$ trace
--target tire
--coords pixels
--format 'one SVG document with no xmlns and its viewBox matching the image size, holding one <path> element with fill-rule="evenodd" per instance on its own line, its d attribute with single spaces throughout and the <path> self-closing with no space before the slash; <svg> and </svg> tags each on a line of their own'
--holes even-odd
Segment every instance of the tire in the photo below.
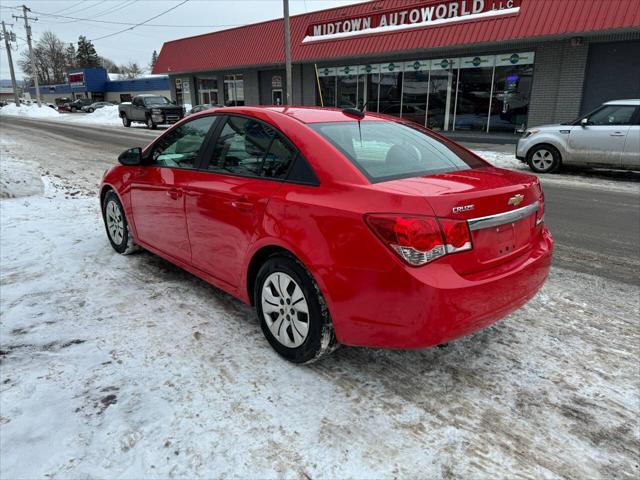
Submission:
<svg viewBox="0 0 640 480">
<path fill-rule="evenodd" d="M 88 113 L 93 113 L 94 111 L 94 109 L 93 108 L 89 108 L 88 111 Z"/>
<path fill-rule="evenodd" d="M 74 107 L 71 107 L 70 110 L 71 113 L 74 113 L 78 110 Z"/>
<path fill-rule="evenodd" d="M 561 156 L 558 150 L 553 146 L 545 144 L 541 144 L 533 147 L 527 154 L 527 164 L 532 171 L 542 174 L 547 173 L 552 173 L 560 167 L 561 163 Z"/>
<path fill-rule="evenodd" d="M 118 253 L 125 255 L 131 254 L 140 249 L 135 243 L 131 235 L 126 217 L 121 203 L 117 195 L 113 191 L 109 191 L 105 196 L 102 207 L 103 219 L 108 238 L 114 250 Z"/>
<path fill-rule="evenodd" d="M 329 312 L 325 301 L 316 283 L 303 265 L 291 257 L 279 255 L 270 258 L 262 266 L 257 274 L 254 290 L 254 302 L 263 333 L 274 350 L 281 356 L 291 362 L 300 364 L 313 362 L 330 353 L 338 346 Z"/>
<path fill-rule="evenodd" d="M 147 122 L 146 122 L 148 129 L 153 130 L 157 129 L 157 124 L 153 121 L 151 117 L 147 117 Z"/>
<path fill-rule="evenodd" d="M 128 128 L 131 126 L 131 122 L 126 115 L 122 115 L 122 120 L 123 126 Z"/>
</svg>

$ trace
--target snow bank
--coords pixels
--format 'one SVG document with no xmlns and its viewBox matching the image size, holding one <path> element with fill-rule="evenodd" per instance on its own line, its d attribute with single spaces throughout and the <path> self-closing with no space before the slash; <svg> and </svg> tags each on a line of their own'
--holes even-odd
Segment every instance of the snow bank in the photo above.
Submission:
<svg viewBox="0 0 640 480">
<path fill-rule="evenodd" d="M 65 121 L 76 123 L 109 125 L 121 125 L 121 119 L 119 118 L 118 107 L 117 105 L 101 107 L 88 115 L 73 115 L 65 116 Z"/>
<path fill-rule="evenodd" d="M 61 115 L 54 109 L 44 105 L 39 107 L 35 104 L 28 105 L 22 104 L 19 107 L 14 104 L 8 104 L 0 109 L 0 115 L 3 116 L 8 115 L 38 118 L 59 118 Z"/>
<path fill-rule="evenodd" d="M 2 138 L 0 142 L 0 198 L 14 198 L 43 194 L 43 186 L 37 162 L 23 160 L 19 160 L 12 154 L 11 150 L 16 145 Z"/>
</svg>

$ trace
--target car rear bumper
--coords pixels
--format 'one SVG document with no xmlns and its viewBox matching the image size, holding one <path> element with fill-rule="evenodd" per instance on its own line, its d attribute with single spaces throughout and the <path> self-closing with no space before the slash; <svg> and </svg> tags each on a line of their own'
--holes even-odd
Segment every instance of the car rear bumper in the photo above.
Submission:
<svg viewBox="0 0 640 480">
<path fill-rule="evenodd" d="M 367 278 L 360 273 L 355 273 L 351 283 L 362 287 L 353 290 L 360 292 L 351 298 L 338 302 L 335 307 L 334 326 L 338 340 L 342 343 L 350 345 L 390 348 L 423 348 L 447 342 L 481 329 L 502 318 L 522 306 L 538 292 L 547 277 L 550 267 L 553 242 L 547 229 L 543 228 L 536 244 L 525 254 L 490 271 L 464 276 L 459 275 L 450 264 L 437 261 L 425 267 L 417 268 L 399 268 Z"/>
</svg>

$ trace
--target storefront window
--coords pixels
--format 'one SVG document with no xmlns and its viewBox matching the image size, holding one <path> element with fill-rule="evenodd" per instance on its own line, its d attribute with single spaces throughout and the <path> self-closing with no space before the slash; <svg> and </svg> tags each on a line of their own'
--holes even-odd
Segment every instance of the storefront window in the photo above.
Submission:
<svg viewBox="0 0 640 480">
<path fill-rule="evenodd" d="M 533 65 L 517 65 L 513 66 L 498 66 L 495 70 L 495 74 L 489 131 L 494 132 L 516 133 L 526 128 L 533 75 Z"/>
<path fill-rule="evenodd" d="M 198 78 L 198 92 L 200 104 L 218 104 L 218 85 L 216 77 L 211 77 L 209 78 Z"/>
<path fill-rule="evenodd" d="M 350 71 L 357 71 L 357 69 L 353 67 L 345 67 L 340 69 L 337 81 L 337 106 L 341 108 L 357 107 L 358 93 L 358 74 L 349 74 Z"/>
<path fill-rule="evenodd" d="M 503 132 L 517 133 L 526 126 L 533 72 L 534 52 L 525 52 L 484 56 L 393 62 L 385 64 L 333 67 L 322 68 L 318 73 L 318 81 L 323 97 L 325 106 L 353 107 L 400 117 L 439 131 L 456 130 Z"/>
<path fill-rule="evenodd" d="M 364 103 L 367 112 L 378 112 L 378 105 L 380 85 L 380 73 L 373 73 L 364 75 L 364 84 L 366 87 L 366 98 L 364 99 Z"/>
<path fill-rule="evenodd" d="M 224 75 L 224 94 L 225 106 L 244 106 L 244 91 L 243 76 L 239 74 L 234 75 Z"/>
<path fill-rule="evenodd" d="M 429 94 L 427 108 L 427 126 L 438 131 L 451 129 L 453 121 L 453 116 L 457 76 L 458 70 L 453 68 L 456 60 L 446 59 L 431 60 L 431 68 L 429 82 Z"/>
<path fill-rule="evenodd" d="M 397 63 L 389 63 L 381 66 L 381 70 L 379 82 L 379 112 L 384 114 L 400 116 L 401 106 L 402 84 L 402 79 L 401 64 Z"/>
<path fill-rule="evenodd" d="M 491 86 L 493 74 L 493 57 L 484 57 L 479 56 L 460 59 L 460 67 L 455 105 L 455 130 L 486 131 L 489 119 L 489 107 L 491 95 Z"/>
<path fill-rule="evenodd" d="M 429 72 L 428 65 L 424 62 L 415 61 L 417 62 L 407 62 L 405 68 L 403 84 L 402 118 L 416 123 L 420 125 L 425 125 L 426 117 L 426 108 L 429 89 Z"/>
</svg>

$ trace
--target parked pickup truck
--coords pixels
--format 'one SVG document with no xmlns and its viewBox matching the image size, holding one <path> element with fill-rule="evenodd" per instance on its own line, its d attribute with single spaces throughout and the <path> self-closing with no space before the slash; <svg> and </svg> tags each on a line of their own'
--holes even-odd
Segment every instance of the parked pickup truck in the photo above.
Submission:
<svg viewBox="0 0 640 480">
<path fill-rule="evenodd" d="M 156 129 L 158 124 L 172 124 L 183 118 L 184 114 L 183 108 L 174 104 L 164 96 L 152 95 L 139 95 L 133 98 L 132 102 L 126 102 L 119 105 L 119 115 L 125 127 L 130 127 L 132 122 L 145 123 L 149 129 Z"/>
</svg>

